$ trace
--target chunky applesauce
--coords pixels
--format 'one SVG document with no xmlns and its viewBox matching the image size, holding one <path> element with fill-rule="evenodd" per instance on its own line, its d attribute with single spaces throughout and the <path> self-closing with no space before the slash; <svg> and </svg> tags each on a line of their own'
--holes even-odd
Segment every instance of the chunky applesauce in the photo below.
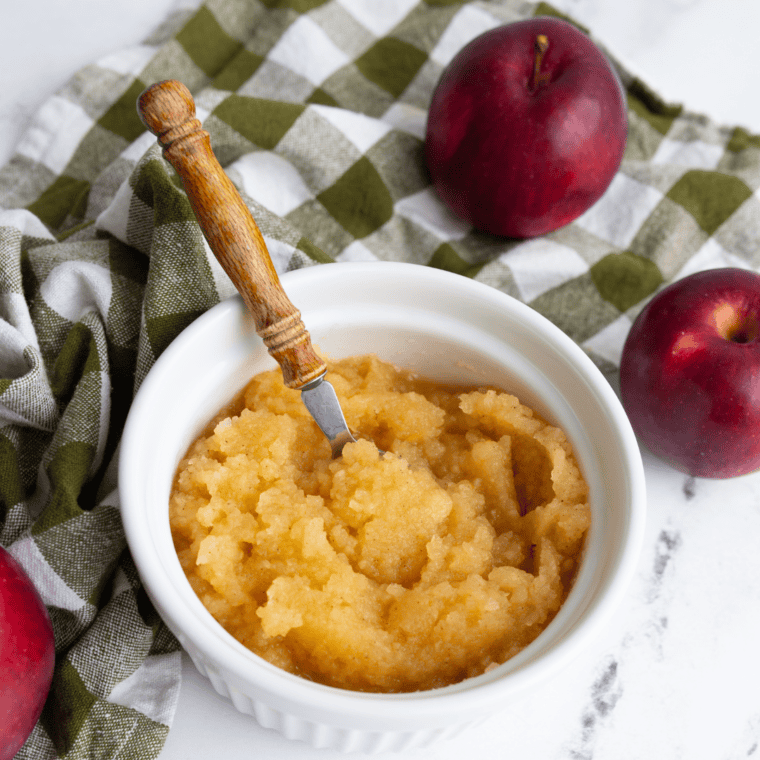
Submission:
<svg viewBox="0 0 760 760">
<path fill-rule="evenodd" d="M 346 446 L 341 459 L 331 462 L 329 446 L 295 391 L 285 388 L 278 369 L 251 379 L 235 408 L 226 409 L 190 449 L 178 468 L 170 505 L 171 526 L 180 562 L 194 590 L 218 622 L 243 644 L 273 664 L 306 678 L 347 689 L 378 692 L 405 692 L 441 687 L 484 672 L 518 653 L 548 625 L 566 597 L 580 562 L 590 518 L 586 485 L 565 435 L 506 392 L 442 388 L 367 355 L 329 363 L 329 377 L 337 392 L 350 428 L 367 439 Z"/>
</svg>

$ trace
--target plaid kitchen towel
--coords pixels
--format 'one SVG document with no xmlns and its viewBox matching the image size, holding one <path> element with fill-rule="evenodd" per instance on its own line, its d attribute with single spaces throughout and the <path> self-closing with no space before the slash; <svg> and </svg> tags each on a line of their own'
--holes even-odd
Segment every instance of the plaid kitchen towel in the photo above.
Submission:
<svg viewBox="0 0 760 760">
<path fill-rule="evenodd" d="M 622 345 L 632 320 L 649 297 L 666 283 L 697 269 L 727 265 L 760 268 L 760 137 L 666 104 L 617 64 L 629 104 L 630 133 L 624 163 L 603 199 L 573 224 L 536 240 L 518 241 L 482 234 L 450 214 L 431 188 L 422 156 L 426 108 L 445 63 L 470 39 L 494 26 L 554 11 L 549 5 L 518 0 L 211 0 L 177 12 L 141 45 L 113 54 L 82 70 L 39 111 L 0 178 L 0 541 L 20 560 L 37 584 L 54 622 L 58 655 L 53 687 L 42 718 L 18 758 L 152 758 L 159 753 L 175 712 L 180 676 L 179 646 L 152 610 L 131 561 L 120 523 L 115 468 L 121 431 L 132 397 L 158 355 L 195 318 L 234 290 L 203 241 L 177 178 L 138 119 L 134 101 L 146 86 L 159 79 L 178 78 L 191 89 L 216 154 L 254 212 L 279 271 L 338 261 L 401 260 L 450 270 L 482 281 L 533 306 L 578 342 L 614 384 Z"/>
</svg>

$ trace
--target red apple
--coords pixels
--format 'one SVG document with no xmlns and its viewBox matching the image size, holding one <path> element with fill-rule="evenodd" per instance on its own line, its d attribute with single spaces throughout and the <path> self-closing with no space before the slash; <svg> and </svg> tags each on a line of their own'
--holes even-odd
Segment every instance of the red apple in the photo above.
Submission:
<svg viewBox="0 0 760 760">
<path fill-rule="evenodd" d="M 654 296 L 637 317 L 624 345 L 620 371 L 622 401 L 635 431 L 646 447 L 678 469 L 695 476 L 714 478 L 727 478 L 752 472 L 760 467 L 760 274 L 737 268 L 723 268 L 703 271 L 676 281 Z"/>
<path fill-rule="evenodd" d="M 483 231 L 519 238 L 545 234 L 571 222 L 596 202 L 608 187 L 620 165 L 627 138 L 627 109 L 620 81 L 606 58 L 588 37 L 568 22 L 550 17 L 539 17 L 495 28 L 474 39 L 452 59 L 436 87 L 429 110 L 425 146 L 427 163 L 435 189 L 455 213 Z"/>
<path fill-rule="evenodd" d="M 50 688 L 55 660 L 53 631 L 46 609 L 33 584 L 17 561 L 0 546 L 0 760 L 9 760 L 14 757 L 33 729 L 40 715 Z"/>
</svg>

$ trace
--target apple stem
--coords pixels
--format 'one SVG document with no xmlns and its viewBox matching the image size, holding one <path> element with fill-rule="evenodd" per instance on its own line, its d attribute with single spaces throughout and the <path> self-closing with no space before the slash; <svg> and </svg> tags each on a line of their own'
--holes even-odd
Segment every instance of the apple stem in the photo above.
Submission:
<svg viewBox="0 0 760 760">
<path fill-rule="evenodd" d="M 534 64 L 532 81 L 530 86 L 531 92 L 544 85 L 548 84 L 549 80 L 549 75 L 545 71 L 542 75 L 540 71 L 544 55 L 548 49 L 549 45 L 548 38 L 543 33 L 536 36 L 534 44 Z"/>
</svg>

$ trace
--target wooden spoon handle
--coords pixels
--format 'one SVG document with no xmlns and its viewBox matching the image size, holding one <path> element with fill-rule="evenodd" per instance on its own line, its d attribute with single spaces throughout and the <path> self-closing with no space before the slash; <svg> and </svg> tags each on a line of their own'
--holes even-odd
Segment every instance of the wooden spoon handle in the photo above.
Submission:
<svg viewBox="0 0 760 760">
<path fill-rule="evenodd" d="M 314 350 L 300 314 L 284 292 L 260 231 L 249 210 L 212 151 L 209 136 L 195 116 L 195 105 L 190 91 L 177 80 L 157 82 L 142 93 L 137 106 L 140 117 L 148 129 L 157 136 L 165 157 L 179 174 L 194 212 L 211 249 L 242 296 L 254 319 L 257 332 L 263 339 L 270 353 L 281 366 L 285 383 L 288 387 L 299 388 L 324 374 L 326 367 Z"/>
</svg>

